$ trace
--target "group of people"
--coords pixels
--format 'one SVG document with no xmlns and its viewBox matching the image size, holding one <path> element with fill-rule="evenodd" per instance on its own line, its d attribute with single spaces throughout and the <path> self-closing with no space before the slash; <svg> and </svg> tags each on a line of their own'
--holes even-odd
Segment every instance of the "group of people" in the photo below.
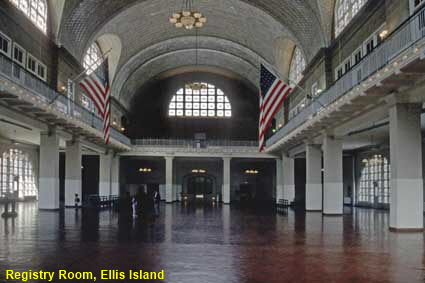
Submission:
<svg viewBox="0 0 425 283">
<path fill-rule="evenodd" d="M 137 193 L 133 196 L 130 196 L 130 194 L 128 191 L 123 199 L 122 204 L 124 212 L 130 212 L 133 218 L 140 216 L 148 217 L 153 216 L 159 216 L 159 209 L 160 205 L 161 197 L 158 191 L 159 190 L 151 191 L 150 192 L 145 189 L 139 189 Z"/>
</svg>

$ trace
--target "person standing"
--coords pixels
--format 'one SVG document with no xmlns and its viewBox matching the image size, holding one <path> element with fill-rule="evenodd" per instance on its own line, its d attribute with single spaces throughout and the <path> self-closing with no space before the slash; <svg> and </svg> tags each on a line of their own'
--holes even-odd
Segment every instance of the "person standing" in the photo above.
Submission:
<svg viewBox="0 0 425 283">
<path fill-rule="evenodd" d="M 75 193 L 74 203 L 75 207 L 75 209 L 78 209 L 79 207 L 80 199 L 78 193 Z"/>
<path fill-rule="evenodd" d="M 154 202 L 155 216 L 159 216 L 160 212 L 160 204 L 161 198 L 160 194 L 158 190 L 155 190 L 154 197 Z"/>
</svg>

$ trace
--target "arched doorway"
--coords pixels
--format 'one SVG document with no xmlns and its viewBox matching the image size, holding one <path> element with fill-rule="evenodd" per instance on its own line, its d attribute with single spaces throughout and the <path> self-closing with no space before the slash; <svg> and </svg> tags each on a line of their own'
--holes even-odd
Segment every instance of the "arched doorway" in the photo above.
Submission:
<svg viewBox="0 0 425 283">
<path fill-rule="evenodd" d="M 183 192 L 183 200 L 192 201 L 198 200 L 199 201 L 206 201 L 208 202 L 215 201 L 217 197 L 216 181 L 214 176 L 203 174 L 191 174 L 184 177 Z"/>
</svg>

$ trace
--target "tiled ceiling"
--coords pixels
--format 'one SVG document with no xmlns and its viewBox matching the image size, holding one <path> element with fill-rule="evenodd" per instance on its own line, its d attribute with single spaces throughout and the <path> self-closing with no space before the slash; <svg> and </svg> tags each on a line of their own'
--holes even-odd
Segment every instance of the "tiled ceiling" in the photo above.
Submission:
<svg viewBox="0 0 425 283">
<path fill-rule="evenodd" d="M 121 39 L 122 49 L 113 88 L 113 94 L 120 99 L 123 104 L 128 106 L 135 92 L 141 85 L 164 71 L 184 66 L 194 65 L 195 48 L 198 44 L 200 58 L 199 65 L 219 67 L 235 73 L 254 83 L 258 80 L 258 64 L 265 61 L 271 64 L 275 64 L 274 42 L 279 38 L 289 38 L 301 47 L 307 60 L 312 59 L 319 49 L 327 45 L 331 34 L 334 0 L 194 0 L 195 7 L 208 17 L 207 25 L 198 31 L 198 41 L 194 30 L 190 31 L 175 28 L 167 21 L 170 15 L 181 8 L 183 0 L 68 0 L 65 5 L 59 37 L 61 43 L 78 58 L 82 58 L 85 50 L 95 39 L 104 34 L 113 33 Z"/>
</svg>

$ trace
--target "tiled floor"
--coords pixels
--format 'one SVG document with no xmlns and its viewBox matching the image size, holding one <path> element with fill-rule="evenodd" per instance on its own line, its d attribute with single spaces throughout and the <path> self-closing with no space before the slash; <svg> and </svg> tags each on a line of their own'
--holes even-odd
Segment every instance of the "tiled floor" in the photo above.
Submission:
<svg viewBox="0 0 425 283">
<path fill-rule="evenodd" d="M 71 271 L 93 271 L 96 276 L 102 269 L 159 271 L 165 269 L 165 282 L 176 283 L 221 283 L 328 282 L 389 282 L 412 283 L 425 281 L 425 270 L 424 233 L 402 234 L 388 232 L 388 212 L 365 209 L 346 209 L 345 217 L 324 217 L 319 213 L 290 212 L 286 215 L 224 207 L 183 207 L 178 204 L 161 206 L 161 216 L 153 222 L 148 223 L 138 219 L 134 221 L 121 217 L 117 213 L 107 210 L 99 212 L 87 211 L 76 214 L 74 209 L 68 209 L 63 212 L 38 211 L 36 203 L 26 203 L 18 206 L 19 216 L 14 220 L 0 219 L 0 282 L 4 282 L 5 270 L 25 271 L 32 270 L 56 271 L 60 269 Z M 136 282 L 132 281 L 119 281 L 109 280 L 105 282 Z"/>
</svg>

